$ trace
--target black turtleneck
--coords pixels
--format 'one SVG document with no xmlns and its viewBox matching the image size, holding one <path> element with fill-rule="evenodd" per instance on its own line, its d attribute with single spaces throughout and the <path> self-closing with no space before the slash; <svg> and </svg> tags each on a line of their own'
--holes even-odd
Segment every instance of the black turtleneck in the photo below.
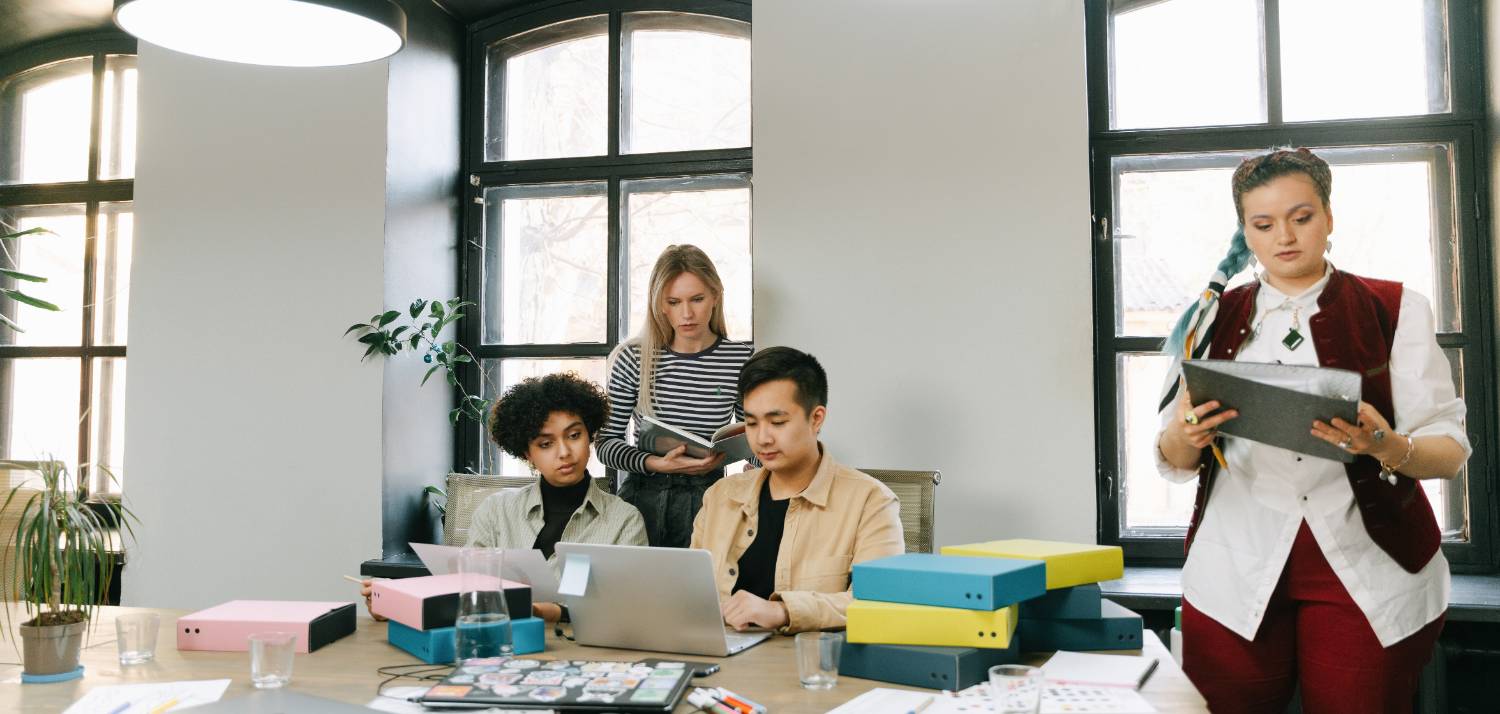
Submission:
<svg viewBox="0 0 1500 714">
<path fill-rule="evenodd" d="M 590 484 L 590 477 L 586 472 L 578 483 L 564 487 L 556 487 L 547 482 L 545 478 L 539 478 L 544 517 L 544 523 L 532 547 L 541 550 L 545 558 L 552 558 L 555 547 L 572 515 L 584 504 Z"/>
</svg>

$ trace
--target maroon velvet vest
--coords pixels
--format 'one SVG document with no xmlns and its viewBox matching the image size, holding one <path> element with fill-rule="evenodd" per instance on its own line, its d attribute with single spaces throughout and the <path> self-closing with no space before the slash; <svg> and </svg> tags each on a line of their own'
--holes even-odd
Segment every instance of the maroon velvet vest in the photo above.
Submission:
<svg viewBox="0 0 1500 714">
<path fill-rule="evenodd" d="M 1320 311 L 1308 321 L 1319 365 L 1356 371 L 1362 375 L 1362 399 L 1376 408 L 1389 423 L 1394 423 L 1389 359 L 1399 315 L 1402 290 L 1401 283 L 1365 278 L 1334 270 L 1318 300 Z M 1408 572 L 1419 572 L 1439 548 L 1440 535 L 1430 504 L 1415 479 L 1400 477 L 1394 486 L 1380 478 L 1381 465 L 1375 458 L 1362 455 L 1344 466 L 1362 520 L 1372 540 Z M 1233 359 L 1248 336 L 1259 283 L 1253 283 L 1226 292 L 1221 299 L 1211 338 L 1210 359 Z M 1200 478 L 1194 508 L 1184 548 L 1189 549 L 1201 520 L 1219 467 L 1211 451 L 1206 449 L 1199 467 Z"/>
</svg>

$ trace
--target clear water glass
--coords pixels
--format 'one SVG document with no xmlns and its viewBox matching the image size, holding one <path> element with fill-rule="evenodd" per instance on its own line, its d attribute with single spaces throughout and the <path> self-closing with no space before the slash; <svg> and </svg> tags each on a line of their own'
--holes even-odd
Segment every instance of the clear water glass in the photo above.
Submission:
<svg viewBox="0 0 1500 714">
<path fill-rule="evenodd" d="M 504 594 L 502 576 L 503 548 L 463 548 L 459 554 L 460 591 L 455 628 L 455 660 L 460 663 L 475 658 L 508 657 L 513 653 L 511 622 Z"/>
<path fill-rule="evenodd" d="M 1039 711 L 1044 679 L 1043 673 L 1039 668 L 1022 665 L 1000 665 L 989 668 L 989 678 L 994 711 L 998 714 L 1035 714 Z"/>
<path fill-rule="evenodd" d="M 115 621 L 119 662 L 123 665 L 141 664 L 153 660 L 160 626 L 160 616 L 156 613 L 135 613 L 118 616 Z"/>
<path fill-rule="evenodd" d="M 292 676 L 296 638 L 292 633 L 278 632 L 255 633 L 249 636 L 251 658 L 251 678 L 253 686 L 259 689 L 279 688 L 289 683 Z"/>
<path fill-rule="evenodd" d="M 833 688 L 837 682 L 840 658 L 844 637 L 843 633 L 827 632 L 806 632 L 795 635 L 795 646 L 800 682 L 804 688 L 814 690 L 824 690 Z"/>
</svg>

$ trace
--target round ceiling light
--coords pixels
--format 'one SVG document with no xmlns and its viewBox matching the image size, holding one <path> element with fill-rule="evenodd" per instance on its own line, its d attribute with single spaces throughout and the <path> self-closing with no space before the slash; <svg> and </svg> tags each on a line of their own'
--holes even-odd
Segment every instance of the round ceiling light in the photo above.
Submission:
<svg viewBox="0 0 1500 714">
<path fill-rule="evenodd" d="M 140 39 L 179 52 L 213 59 L 250 64 L 301 67 L 349 65 L 385 58 L 397 52 L 405 43 L 406 23 L 404 11 L 389 0 L 115 0 L 115 21 L 126 31 Z"/>
</svg>

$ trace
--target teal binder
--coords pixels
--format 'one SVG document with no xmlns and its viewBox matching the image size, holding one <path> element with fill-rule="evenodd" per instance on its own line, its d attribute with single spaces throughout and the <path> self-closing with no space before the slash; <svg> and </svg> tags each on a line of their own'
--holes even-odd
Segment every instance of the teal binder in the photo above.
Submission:
<svg viewBox="0 0 1500 714">
<path fill-rule="evenodd" d="M 947 556 L 924 553 L 907 553 L 855 564 L 852 569 L 853 593 L 855 599 L 931 606 L 992 611 L 1044 594 L 1046 590 L 1046 570 L 1043 561 L 981 557 Z"/>
<path fill-rule="evenodd" d="M 1105 598 L 1101 602 L 1102 618 L 1061 619 L 1021 618 L 1018 624 L 1017 636 L 1025 643 L 1026 651 L 1048 651 L 1059 650 L 1082 651 L 1107 650 L 1137 650 L 1141 648 L 1143 627 L 1141 616 Z"/>
<path fill-rule="evenodd" d="M 1019 638 L 1012 638 L 1011 648 L 992 649 L 844 643 L 841 654 L 839 670 L 840 675 L 939 690 L 960 690 L 988 680 L 988 669 L 994 665 L 1018 663 L 1020 656 Z"/>
<path fill-rule="evenodd" d="M 429 664 L 448 664 L 454 661 L 454 627 L 439 628 L 425 631 L 412 628 L 391 619 L 388 623 L 388 642 Z M 511 621 L 512 643 L 515 654 L 532 654 L 544 651 L 545 622 L 537 616 Z"/>
<path fill-rule="evenodd" d="M 1021 602 L 1020 609 L 1022 618 L 1055 619 L 1096 619 L 1102 617 L 1101 587 L 1097 584 L 1087 584 L 1049 591 L 1041 597 Z"/>
</svg>

